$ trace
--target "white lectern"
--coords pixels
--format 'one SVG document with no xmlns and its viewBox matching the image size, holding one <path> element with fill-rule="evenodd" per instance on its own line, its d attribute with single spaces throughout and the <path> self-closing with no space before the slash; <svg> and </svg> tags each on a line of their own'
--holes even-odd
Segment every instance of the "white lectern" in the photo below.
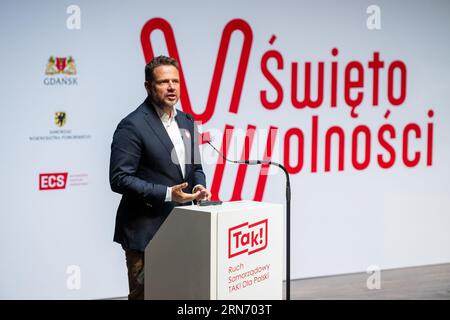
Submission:
<svg viewBox="0 0 450 320">
<path fill-rule="evenodd" d="M 188 206 L 176 207 L 171 213 L 145 249 L 145 299 L 200 299 L 204 300 L 249 299 L 282 299 L 283 249 L 283 205 L 250 201 L 235 201 L 213 206 Z"/>
</svg>

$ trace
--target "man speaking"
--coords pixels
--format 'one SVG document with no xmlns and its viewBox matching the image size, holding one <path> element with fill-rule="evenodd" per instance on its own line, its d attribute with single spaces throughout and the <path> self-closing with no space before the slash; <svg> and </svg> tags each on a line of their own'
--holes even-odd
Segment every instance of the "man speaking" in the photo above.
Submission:
<svg viewBox="0 0 450 320">
<path fill-rule="evenodd" d="M 128 299 L 144 299 L 143 277 L 145 248 L 174 207 L 178 205 L 186 205 L 202 199 L 210 199 L 211 193 L 206 187 L 205 175 L 201 164 L 197 133 L 194 122 L 182 111 L 175 109 L 175 104 L 179 101 L 180 87 L 179 67 L 177 61 L 169 57 L 159 56 L 150 61 L 145 68 L 145 85 L 148 95 L 147 99 L 134 111 L 123 119 L 118 125 L 113 137 L 110 162 L 110 184 L 113 191 L 123 195 L 117 211 L 114 241 L 120 243 L 125 252 L 130 293 Z"/>
</svg>

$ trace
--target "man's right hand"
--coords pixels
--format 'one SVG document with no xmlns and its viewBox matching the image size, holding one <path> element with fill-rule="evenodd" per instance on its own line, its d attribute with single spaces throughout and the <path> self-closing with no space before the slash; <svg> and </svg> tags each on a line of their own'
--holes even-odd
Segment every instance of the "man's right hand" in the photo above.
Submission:
<svg viewBox="0 0 450 320">
<path fill-rule="evenodd" d="M 174 201 L 179 203 L 183 203 L 190 202 L 194 200 L 197 200 L 204 196 L 201 191 L 197 191 L 197 192 L 191 194 L 183 192 L 182 188 L 183 189 L 185 189 L 188 185 L 187 181 L 183 183 L 178 185 L 175 185 L 171 187 L 172 191 L 172 201 Z"/>
</svg>

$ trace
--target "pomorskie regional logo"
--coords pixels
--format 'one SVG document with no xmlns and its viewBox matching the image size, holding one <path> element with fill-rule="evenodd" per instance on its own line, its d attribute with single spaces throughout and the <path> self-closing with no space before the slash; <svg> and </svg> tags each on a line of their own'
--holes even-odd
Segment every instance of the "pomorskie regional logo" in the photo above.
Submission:
<svg viewBox="0 0 450 320">
<path fill-rule="evenodd" d="M 52 140 L 53 141 L 63 140 L 67 141 L 71 140 L 73 141 L 78 140 L 82 140 L 91 139 L 91 134 L 81 134 L 77 132 L 74 133 L 70 126 L 74 124 L 71 122 L 68 128 L 62 128 L 66 125 L 67 119 L 67 113 L 64 111 L 56 111 L 52 113 L 53 124 L 49 129 L 48 134 L 42 135 L 34 135 L 29 137 L 29 141 L 35 141 L 39 142 Z"/>
<path fill-rule="evenodd" d="M 56 125 L 59 127 L 61 127 L 65 125 L 66 123 L 66 113 L 64 112 L 55 112 L 55 116 L 54 120 Z"/>
<path fill-rule="evenodd" d="M 48 77 L 44 78 L 44 85 L 78 85 L 77 77 L 73 77 L 77 74 L 77 70 L 73 56 L 65 57 L 58 57 L 50 56 L 47 62 L 45 73 Z"/>
</svg>

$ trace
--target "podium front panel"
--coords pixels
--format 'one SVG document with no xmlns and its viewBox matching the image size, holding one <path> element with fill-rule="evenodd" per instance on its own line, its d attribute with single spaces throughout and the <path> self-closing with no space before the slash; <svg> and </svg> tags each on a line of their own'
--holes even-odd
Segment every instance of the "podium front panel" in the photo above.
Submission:
<svg viewBox="0 0 450 320">
<path fill-rule="evenodd" d="M 282 205 L 243 201 L 241 202 L 232 202 L 233 209 L 219 211 L 217 217 L 217 299 L 282 299 L 283 251 L 283 210 Z"/>
</svg>

